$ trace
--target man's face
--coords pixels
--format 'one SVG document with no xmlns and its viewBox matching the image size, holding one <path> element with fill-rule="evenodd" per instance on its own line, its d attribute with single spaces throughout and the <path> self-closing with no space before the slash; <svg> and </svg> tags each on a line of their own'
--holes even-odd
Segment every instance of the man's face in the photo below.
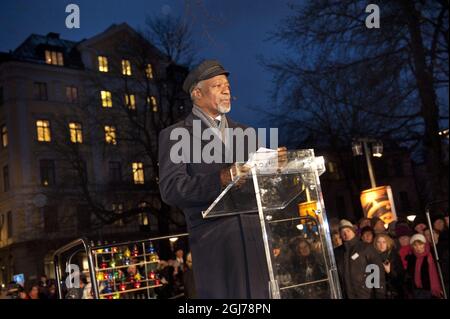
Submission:
<svg viewBox="0 0 450 319">
<path fill-rule="evenodd" d="M 179 258 L 183 258 L 183 250 L 180 249 L 176 251 L 176 257 Z"/>
<path fill-rule="evenodd" d="M 207 113 L 212 117 L 216 117 L 219 115 L 227 113 L 231 110 L 231 96 L 230 85 L 228 79 L 226 75 L 219 75 L 212 78 L 202 81 L 198 87 L 194 89 L 193 96 L 196 98 L 195 103 Z"/>
<path fill-rule="evenodd" d="M 355 236 L 355 234 L 350 228 L 346 227 L 341 229 L 340 234 L 343 241 L 348 241 L 352 240 Z"/>
</svg>

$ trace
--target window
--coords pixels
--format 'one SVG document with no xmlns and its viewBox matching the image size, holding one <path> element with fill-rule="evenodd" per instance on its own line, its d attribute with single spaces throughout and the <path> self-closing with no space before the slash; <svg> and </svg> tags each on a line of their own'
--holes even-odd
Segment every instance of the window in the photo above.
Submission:
<svg viewBox="0 0 450 319">
<path fill-rule="evenodd" d="M 51 141 L 51 137 L 50 122 L 47 120 L 37 120 L 36 123 L 37 131 L 37 135 L 38 141 L 43 142 L 49 142 Z"/>
<path fill-rule="evenodd" d="M 8 192 L 10 188 L 9 170 L 8 164 L 3 167 L 3 176 L 4 192 Z"/>
<path fill-rule="evenodd" d="M 127 76 L 131 76 L 132 74 L 131 68 L 131 64 L 129 60 L 123 59 L 122 62 L 122 74 Z"/>
<path fill-rule="evenodd" d="M 8 132 L 6 124 L 1 127 L 1 141 L 3 148 L 6 148 L 8 145 Z"/>
<path fill-rule="evenodd" d="M 141 162 L 135 162 L 133 163 L 132 164 L 133 176 L 133 180 L 134 184 L 144 184 L 144 172 L 143 163 Z"/>
<path fill-rule="evenodd" d="M 133 94 L 125 94 L 125 103 L 127 107 L 131 110 L 136 110 L 136 102 L 135 95 Z"/>
<path fill-rule="evenodd" d="M 152 111 L 154 112 L 158 112 L 158 107 L 156 98 L 153 96 L 149 96 L 151 97 L 147 97 L 147 103 L 150 108 L 151 106 Z"/>
<path fill-rule="evenodd" d="M 13 225 L 12 212 L 10 211 L 8 212 L 7 213 L 7 237 L 8 239 L 13 237 Z"/>
<path fill-rule="evenodd" d="M 40 160 L 40 165 L 41 185 L 44 186 L 51 186 L 55 185 L 55 165 L 53 160 L 49 160 L 45 159 L 44 160 Z"/>
<path fill-rule="evenodd" d="M 69 123 L 70 137 L 71 142 L 74 143 L 83 143 L 82 125 L 79 123 Z"/>
<path fill-rule="evenodd" d="M 116 128 L 113 126 L 106 126 L 104 127 L 105 131 L 105 139 L 106 143 L 110 144 L 115 145 L 117 144 L 116 135 Z"/>
<path fill-rule="evenodd" d="M 148 208 L 146 207 L 148 206 L 146 202 L 140 202 L 138 206 L 139 210 L 141 211 L 138 216 L 138 222 L 140 226 L 148 226 L 149 224 Z"/>
<path fill-rule="evenodd" d="M 78 92 L 77 87 L 71 86 L 67 86 L 66 89 L 66 99 L 68 103 L 77 103 L 78 101 Z"/>
<path fill-rule="evenodd" d="M 110 161 L 109 164 L 109 182 L 112 183 L 119 183 L 122 181 L 121 164 L 120 162 L 114 161 Z"/>
<path fill-rule="evenodd" d="M 63 56 L 62 52 L 55 51 L 45 50 L 45 60 L 47 64 L 63 66 L 64 65 L 63 60 Z"/>
<path fill-rule="evenodd" d="M 153 72 L 152 65 L 150 64 L 146 64 L 145 73 L 147 78 L 149 79 L 153 79 Z"/>
<path fill-rule="evenodd" d="M 42 207 L 43 212 L 44 226 L 44 231 L 47 233 L 53 233 L 57 231 L 58 229 L 58 211 L 56 206 L 47 206 L 43 208 Z"/>
<path fill-rule="evenodd" d="M 109 91 L 103 91 L 102 89 L 101 93 L 102 107 L 108 108 L 112 107 L 112 99 L 111 92 Z"/>
<path fill-rule="evenodd" d="M 91 213 L 88 205 L 80 205 L 76 207 L 77 217 L 77 229 L 78 233 L 85 233 L 90 230 L 91 222 Z"/>
<path fill-rule="evenodd" d="M 112 205 L 112 209 L 115 214 L 120 215 L 123 213 L 123 204 L 119 203 L 113 203 Z M 123 218 L 119 217 L 118 218 L 114 224 L 118 226 L 123 226 Z"/>
<path fill-rule="evenodd" d="M 108 61 L 107 57 L 103 56 L 98 56 L 98 61 L 99 71 L 102 72 L 108 72 Z"/>
<path fill-rule="evenodd" d="M 39 100 L 46 100 L 48 99 L 47 92 L 47 87 L 46 83 L 40 82 L 35 82 L 34 85 L 33 89 L 33 93 L 34 99 Z"/>
</svg>

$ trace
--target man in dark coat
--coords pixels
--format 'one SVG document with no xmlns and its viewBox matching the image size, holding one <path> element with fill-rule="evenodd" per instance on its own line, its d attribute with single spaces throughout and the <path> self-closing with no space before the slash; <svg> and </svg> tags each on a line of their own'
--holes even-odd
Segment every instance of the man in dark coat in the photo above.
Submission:
<svg viewBox="0 0 450 319">
<path fill-rule="evenodd" d="M 192 112 L 185 120 L 163 130 L 159 137 L 159 180 L 161 195 L 166 203 L 179 207 L 184 212 L 188 230 L 193 262 L 193 268 L 198 298 L 269 298 L 269 280 L 258 215 L 253 213 L 203 219 L 201 212 L 206 210 L 228 184 L 236 173 L 235 165 L 225 163 L 224 156 L 227 148 L 222 147 L 221 162 L 206 163 L 202 157 L 200 162 L 191 161 L 200 152 L 192 147 L 206 129 L 215 128 L 220 134 L 227 128 L 245 128 L 225 115 L 231 108 L 231 96 L 227 73 L 218 61 L 206 60 L 190 72 L 183 85 L 183 89 L 190 94 L 194 105 Z M 170 139 L 175 129 L 177 133 L 185 130 L 189 131 L 190 147 L 189 161 L 174 163 L 171 151 L 178 141 Z M 195 130 L 198 123 L 202 124 L 200 132 Z M 201 140 L 202 149 L 208 143 Z M 236 158 L 234 147 L 232 157 Z"/>
<path fill-rule="evenodd" d="M 342 220 L 339 226 L 339 230 L 344 244 L 335 249 L 335 256 L 337 268 L 344 297 L 350 299 L 385 299 L 386 294 L 385 289 L 385 279 L 382 261 L 379 255 L 373 246 L 361 241 L 356 234 L 354 227 L 350 221 Z M 367 271 L 367 265 L 377 265 L 379 276 L 379 285 L 374 288 L 367 284 L 366 279 L 371 273 Z M 368 280 L 370 285 L 372 281 Z"/>
</svg>

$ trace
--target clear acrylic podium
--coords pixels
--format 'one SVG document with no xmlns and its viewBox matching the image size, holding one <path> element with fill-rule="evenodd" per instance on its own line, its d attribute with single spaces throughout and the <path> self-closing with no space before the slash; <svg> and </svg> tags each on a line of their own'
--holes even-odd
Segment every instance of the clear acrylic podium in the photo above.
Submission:
<svg viewBox="0 0 450 319">
<path fill-rule="evenodd" d="M 271 298 L 276 299 L 337 299 L 342 297 L 334 257 L 331 238 L 320 186 L 319 176 L 325 171 L 323 157 L 315 157 L 312 149 L 287 151 L 287 158 L 280 162 L 275 151 L 264 151 L 253 154 L 247 163 L 237 163 L 238 169 L 247 168 L 248 172 L 239 176 L 227 186 L 206 211 L 202 212 L 204 218 L 218 218 L 235 214 L 258 213 L 261 227 L 261 240 L 263 241 L 269 278 L 268 284 Z"/>
</svg>

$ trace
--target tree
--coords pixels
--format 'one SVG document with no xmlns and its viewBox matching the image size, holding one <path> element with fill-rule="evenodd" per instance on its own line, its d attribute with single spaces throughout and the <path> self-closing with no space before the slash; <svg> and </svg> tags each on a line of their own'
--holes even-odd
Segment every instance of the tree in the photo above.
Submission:
<svg viewBox="0 0 450 319">
<path fill-rule="evenodd" d="M 365 27 L 367 2 L 354 0 L 336 1 L 323 0 L 305 3 L 301 5 L 291 5 L 292 15 L 286 18 L 272 36 L 272 40 L 284 43 L 293 53 L 289 56 L 263 62 L 274 75 L 274 90 L 273 99 L 278 106 L 278 112 L 269 116 L 288 132 L 293 144 L 306 143 L 329 146 L 337 153 L 348 148 L 353 137 L 370 136 L 408 147 L 418 157 L 423 156 L 426 163 L 429 186 L 427 200 L 443 198 L 448 188 L 447 175 L 442 173 L 448 170 L 448 163 L 443 163 L 442 146 L 438 131 L 444 120 L 448 120 L 448 100 L 444 99 L 448 91 L 448 1 L 393 1 L 380 3 L 380 29 Z"/>
</svg>

